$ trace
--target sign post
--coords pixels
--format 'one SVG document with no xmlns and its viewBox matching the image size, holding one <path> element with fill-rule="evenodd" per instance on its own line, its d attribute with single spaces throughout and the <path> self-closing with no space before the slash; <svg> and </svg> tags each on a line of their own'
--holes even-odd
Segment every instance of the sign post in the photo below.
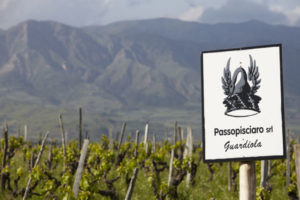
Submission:
<svg viewBox="0 0 300 200">
<path fill-rule="evenodd" d="M 204 162 L 237 161 L 242 161 L 240 167 L 240 199 L 255 199 L 255 166 L 255 160 L 263 160 L 279 158 L 284 158 L 286 154 L 285 141 L 285 128 L 284 113 L 283 90 L 282 57 L 281 44 L 276 45 L 260 46 L 202 52 L 201 56 L 202 60 L 202 107 L 203 141 L 203 152 Z M 243 188 L 254 189 L 254 198 L 252 193 L 246 194 Z"/>
<path fill-rule="evenodd" d="M 245 161 L 241 162 L 239 170 L 240 189 L 239 194 L 239 199 L 242 200 L 255 200 L 256 198 L 256 171 L 255 162 L 253 161 Z"/>
</svg>

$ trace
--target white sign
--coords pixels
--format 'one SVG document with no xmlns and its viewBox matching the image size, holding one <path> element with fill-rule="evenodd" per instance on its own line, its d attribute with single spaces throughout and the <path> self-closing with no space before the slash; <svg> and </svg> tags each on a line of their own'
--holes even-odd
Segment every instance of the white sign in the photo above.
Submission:
<svg viewBox="0 0 300 200">
<path fill-rule="evenodd" d="M 203 133 L 204 161 L 246 160 L 257 159 L 280 158 L 285 157 L 285 132 L 284 113 L 282 71 L 281 49 L 281 45 L 271 45 L 269 46 L 251 47 L 236 49 L 212 51 L 202 52 L 202 101 Z"/>
</svg>

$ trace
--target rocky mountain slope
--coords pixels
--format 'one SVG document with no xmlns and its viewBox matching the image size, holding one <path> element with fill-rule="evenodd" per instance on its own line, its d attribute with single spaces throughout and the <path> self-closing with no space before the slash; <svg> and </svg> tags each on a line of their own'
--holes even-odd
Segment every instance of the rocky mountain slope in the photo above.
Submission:
<svg viewBox="0 0 300 200">
<path fill-rule="evenodd" d="M 78 107 L 83 106 L 86 116 L 86 129 L 93 133 L 107 130 L 111 126 L 117 125 L 123 121 L 130 121 L 132 125 L 141 126 L 146 120 L 155 123 L 153 132 L 161 132 L 168 129 L 176 119 L 184 124 L 190 124 L 198 130 L 200 126 L 201 105 L 200 64 L 200 51 L 246 46 L 283 43 L 283 51 L 285 91 L 288 122 L 296 129 L 300 102 L 299 66 L 300 56 L 300 28 L 283 26 L 273 26 L 256 21 L 234 24 L 220 24 L 210 25 L 167 19 L 149 20 L 119 22 L 103 26 L 96 26 L 77 28 L 55 22 L 45 21 L 26 21 L 8 29 L 0 31 L 0 107 L 2 111 L 0 115 L 0 120 L 8 120 L 12 125 L 14 131 L 24 123 L 30 124 L 34 131 L 43 128 L 51 129 L 55 127 L 54 132 L 58 132 L 57 115 L 61 112 L 66 113 L 66 122 L 70 132 L 76 132 L 77 112 Z"/>
</svg>

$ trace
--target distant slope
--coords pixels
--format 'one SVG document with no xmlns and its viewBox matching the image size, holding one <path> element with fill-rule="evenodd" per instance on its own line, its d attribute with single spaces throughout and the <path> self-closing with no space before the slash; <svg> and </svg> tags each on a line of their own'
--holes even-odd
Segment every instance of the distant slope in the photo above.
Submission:
<svg viewBox="0 0 300 200">
<path fill-rule="evenodd" d="M 188 68 L 191 64 L 189 59 L 182 59 L 181 49 L 187 49 L 191 52 L 199 51 L 196 45 L 164 39 L 158 36 L 141 34 L 132 36 L 108 36 L 104 39 L 93 38 L 82 30 L 51 22 L 42 22 L 28 21 L 8 30 L 0 38 L 7 46 L 2 48 L 4 52 L 0 74 L 3 85 L 13 85 L 17 88 L 26 85 L 24 89 L 36 96 L 43 98 L 51 103 L 59 104 L 66 100 L 83 97 L 82 92 L 89 89 L 89 93 L 94 93 L 98 96 L 106 96 L 110 99 L 122 100 L 122 103 L 135 105 L 134 96 L 147 103 L 164 104 L 164 98 L 167 102 L 182 103 L 183 99 L 190 99 L 190 96 L 183 97 L 187 93 L 175 87 L 179 82 L 183 81 L 177 73 L 182 72 L 182 75 L 192 74 Z M 7 78 L 11 76 L 18 77 L 18 83 L 11 84 Z M 155 97 L 155 101 L 151 100 L 153 93 L 158 93 L 162 94 Z M 192 69 L 197 70 L 198 66 L 194 65 Z M 198 82 L 195 86 L 199 90 Z"/>
<path fill-rule="evenodd" d="M 0 113 L 0 120 L 9 119 L 14 128 L 26 123 L 26 118 L 33 120 L 35 115 L 37 121 L 31 124 L 36 130 L 48 122 L 51 124 L 46 127 L 57 126 L 56 121 L 46 120 L 54 117 L 55 111 L 73 113 L 80 105 L 86 111 L 90 132 L 105 131 L 109 127 L 123 120 L 130 121 L 134 124 L 142 124 L 146 121 L 150 121 L 158 127 L 158 131 L 172 125 L 172 121 L 178 120 L 185 124 L 191 124 L 196 128 L 200 128 L 200 51 L 207 50 L 276 43 L 283 43 L 283 52 L 286 98 L 288 110 L 288 117 L 293 118 L 290 122 L 297 123 L 300 101 L 299 66 L 300 56 L 300 28 L 268 25 L 257 21 L 235 24 L 219 24 L 213 25 L 185 22 L 169 19 L 147 20 L 120 22 L 102 26 L 76 28 L 55 22 L 45 21 L 26 21 L 6 30 L 0 31 L 0 108 L 19 108 L 12 112 Z M 92 121 L 91 116 L 100 116 L 101 122 Z M 69 124 L 75 123 L 77 118 L 73 117 Z M 44 112 L 43 116 L 38 117 L 39 110 Z M 69 130 L 76 131 L 76 124 Z"/>
<path fill-rule="evenodd" d="M 161 36 L 165 38 L 178 41 L 191 42 L 198 45 L 201 50 L 209 50 L 229 48 L 234 48 L 246 46 L 250 46 L 283 43 L 283 56 L 285 76 L 290 78 L 284 80 L 289 85 L 285 88 L 294 93 L 300 93 L 300 88 L 297 83 L 299 69 L 298 65 L 299 61 L 298 55 L 300 54 L 300 40 L 298 39 L 300 36 L 300 28 L 277 25 L 269 25 L 255 20 L 242 23 L 222 23 L 213 25 L 207 24 L 201 24 L 194 22 L 185 22 L 172 19 L 162 19 L 133 21 L 117 22 L 106 26 L 90 27 L 83 28 L 92 33 L 101 34 L 108 34 L 117 35 L 121 34 L 131 35 L 149 33 Z"/>
</svg>

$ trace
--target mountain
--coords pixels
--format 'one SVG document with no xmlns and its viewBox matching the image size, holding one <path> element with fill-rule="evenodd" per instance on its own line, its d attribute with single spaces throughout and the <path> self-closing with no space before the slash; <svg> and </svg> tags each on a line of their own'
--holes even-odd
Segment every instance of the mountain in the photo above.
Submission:
<svg viewBox="0 0 300 200">
<path fill-rule="evenodd" d="M 12 126 L 12 130 L 16 132 L 21 125 L 27 123 L 35 133 L 39 130 L 50 129 L 58 136 L 59 130 L 57 117 L 60 112 L 64 112 L 66 127 L 72 134 L 71 138 L 76 136 L 77 110 L 81 105 L 84 110 L 85 130 L 90 132 L 91 136 L 97 138 L 96 133 L 106 131 L 110 126 L 120 127 L 122 120 L 130 123 L 128 132 L 140 127 L 148 120 L 152 126 L 152 132 L 169 134 L 174 121 L 178 120 L 183 125 L 191 124 L 195 130 L 200 131 L 201 116 L 200 103 L 201 99 L 200 70 L 200 51 L 207 50 L 279 43 L 283 43 L 283 52 L 285 91 L 288 121 L 294 130 L 298 130 L 299 109 L 300 101 L 299 66 L 300 28 L 265 24 L 258 21 L 251 21 L 243 23 L 227 23 L 211 25 L 168 19 L 156 19 L 152 20 L 130 21 L 119 22 L 103 26 L 94 26 L 77 28 L 51 21 L 26 21 L 6 30 L 0 31 L 0 110 L 1 108 L 0 120 L 7 120 Z"/>
</svg>

